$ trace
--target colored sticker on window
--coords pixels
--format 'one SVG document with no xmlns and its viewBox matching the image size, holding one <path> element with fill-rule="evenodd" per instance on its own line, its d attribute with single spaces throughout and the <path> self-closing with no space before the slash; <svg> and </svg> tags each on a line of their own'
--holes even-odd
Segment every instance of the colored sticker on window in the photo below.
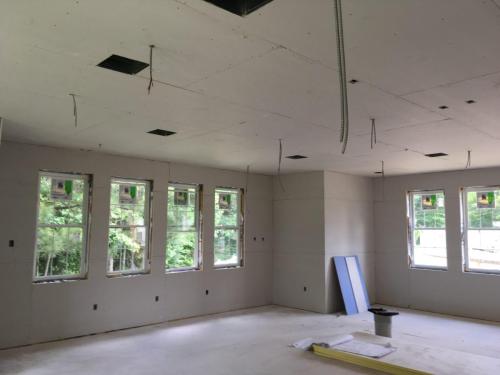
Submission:
<svg viewBox="0 0 500 375">
<path fill-rule="evenodd" d="M 52 178 L 51 185 L 51 200 L 61 200 L 68 201 L 72 199 L 73 185 L 73 180 L 67 180 L 55 178 Z"/>
<path fill-rule="evenodd" d="M 495 208 L 495 196 L 494 192 L 477 192 L 477 208 Z"/>
<path fill-rule="evenodd" d="M 188 192 L 186 191 L 182 191 L 176 190 L 174 193 L 174 204 L 178 206 L 184 206 L 188 205 Z"/>
<path fill-rule="evenodd" d="M 125 184 L 120 184 L 119 187 L 119 203 L 122 204 L 136 204 L 137 202 L 137 186 L 133 185 Z"/>
<path fill-rule="evenodd" d="M 437 207 L 437 198 L 436 194 L 431 194 L 433 195 L 422 195 L 422 209 L 425 210 L 429 210 L 436 209 Z"/>
<path fill-rule="evenodd" d="M 219 204 L 219 209 L 230 209 L 231 207 L 231 197 L 232 197 L 231 193 L 219 193 L 219 199 L 218 206 Z"/>
</svg>

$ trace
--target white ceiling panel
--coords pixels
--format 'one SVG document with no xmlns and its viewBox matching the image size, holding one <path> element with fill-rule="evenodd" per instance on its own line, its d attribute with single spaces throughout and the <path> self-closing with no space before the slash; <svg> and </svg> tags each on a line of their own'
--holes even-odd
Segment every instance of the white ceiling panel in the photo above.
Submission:
<svg viewBox="0 0 500 375">
<path fill-rule="evenodd" d="M 332 0 L 275 0 L 245 18 L 228 13 L 202 0 L 128 0 L 50 1 L 21 0 L 0 2 L 0 116 L 5 118 L 4 139 L 8 140 L 87 149 L 105 152 L 242 170 L 249 164 L 253 172 L 276 173 L 278 140 L 283 139 L 286 154 L 305 154 L 309 159 L 295 161 L 284 159 L 283 172 L 325 169 L 372 176 L 384 159 L 387 175 L 463 168 L 467 151 L 472 150 L 474 167 L 497 165 L 500 158 L 500 108 L 500 21 L 500 9 L 494 1 L 446 0 L 401 1 L 397 0 L 343 0 L 348 76 L 360 80 L 349 88 L 350 136 L 346 154 L 341 154 L 339 96 Z M 154 44 L 153 59 L 154 86 L 148 96 L 149 69 L 132 76 L 96 67 L 97 63 L 113 53 L 148 62 L 150 44 Z M 175 135 L 165 138 L 146 134 L 156 128 L 176 131 Z M 370 149 L 371 118 L 375 118 L 378 144 Z M 77 95 L 78 127 L 74 127 L 71 92 Z M 440 159 L 427 159 L 423 153 L 445 151 L 450 156 Z"/>
</svg>

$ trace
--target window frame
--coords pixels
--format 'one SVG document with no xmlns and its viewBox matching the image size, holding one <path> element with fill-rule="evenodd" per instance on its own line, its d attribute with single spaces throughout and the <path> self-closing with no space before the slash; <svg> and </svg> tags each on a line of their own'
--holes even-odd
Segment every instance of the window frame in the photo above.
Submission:
<svg viewBox="0 0 500 375">
<path fill-rule="evenodd" d="M 107 251 L 106 262 L 106 276 L 110 278 L 117 277 L 122 277 L 138 275 L 146 275 L 151 273 L 151 255 L 152 223 L 152 212 L 153 190 L 153 181 L 146 179 L 115 177 L 111 177 L 109 184 L 109 193 L 108 208 L 109 208 L 107 225 L 108 229 L 107 243 L 106 246 Z M 144 257 L 144 266 L 142 270 L 116 271 L 109 271 L 108 266 L 110 258 L 109 243 L 109 237 L 110 229 L 119 228 L 132 228 L 145 227 L 146 229 L 147 238 L 145 242 Z M 133 184 L 136 183 L 146 185 L 145 191 L 144 218 L 144 225 L 110 225 L 111 211 L 111 205 L 112 183 L 120 183 L 120 182 Z"/>
<path fill-rule="evenodd" d="M 468 218 L 467 195 L 468 192 L 486 192 L 494 190 L 500 190 L 500 185 L 495 185 L 491 186 L 480 186 L 462 187 L 460 196 L 461 202 L 461 231 L 462 253 L 462 272 L 467 273 L 474 273 L 485 274 L 500 275 L 500 269 L 496 270 L 472 268 L 470 267 L 468 245 Z M 500 233 L 500 229 L 495 229 L 485 228 L 480 230 L 498 230 Z"/>
<path fill-rule="evenodd" d="M 215 241 L 215 230 L 226 229 L 238 230 L 238 259 L 236 263 L 216 265 L 215 262 L 215 246 L 213 246 L 213 254 L 212 267 L 215 269 L 225 269 L 244 268 L 244 249 L 245 245 L 244 241 L 245 235 L 244 236 L 245 218 L 245 198 L 244 196 L 245 192 L 243 188 L 239 188 L 223 186 L 216 186 L 214 190 L 212 201 L 214 205 L 213 220 L 213 230 L 212 234 Z M 238 222 L 237 226 L 215 226 L 215 214 L 216 210 L 215 203 L 215 198 L 217 191 L 233 191 L 237 192 L 238 196 L 237 202 Z"/>
<path fill-rule="evenodd" d="M 90 230 L 92 199 L 92 185 L 93 179 L 91 174 L 67 172 L 55 172 L 47 170 L 40 170 L 38 174 L 36 219 L 35 232 L 35 243 L 33 267 L 32 278 L 32 283 L 39 283 L 59 281 L 84 280 L 88 275 L 89 244 Z M 69 228 L 82 228 L 82 253 L 80 256 L 80 273 L 73 275 L 63 275 L 41 276 L 36 276 L 37 264 L 38 254 L 37 256 L 38 242 L 38 230 L 40 227 L 49 228 L 60 228 L 64 227 Z M 68 178 L 73 180 L 82 179 L 84 182 L 84 188 L 82 204 L 82 222 L 81 226 L 69 225 L 40 225 L 39 221 L 40 207 L 40 184 L 42 176 L 54 178 Z"/>
<path fill-rule="evenodd" d="M 447 219 L 446 210 L 446 194 L 445 189 L 441 188 L 442 189 L 420 190 L 412 190 L 407 192 L 407 234 L 408 256 L 408 264 L 410 269 L 425 270 L 447 271 L 449 266 L 448 263 L 448 245 L 447 232 L 446 217 Z M 445 221 L 445 229 L 444 227 L 445 234 L 446 266 L 420 265 L 415 264 L 413 236 L 413 232 L 415 231 L 415 223 L 413 222 L 414 214 L 414 195 L 418 194 L 423 195 L 434 194 L 442 193 L 444 197 Z M 442 229 L 430 228 L 423 228 L 426 230 L 440 230 Z"/>
<path fill-rule="evenodd" d="M 203 184 L 184 183 L 169 181 L 167 189 L 167 228 L 166 233 L 167 235 L 165 245 L 165 273 L 169 274 L 178 272 L 199 271 L 203 269 Z M 175 188 L 182 188 L 186 189 L 195 188 L 195 215 L 196 237 L 196 245 L 197 247 L 194 252 L 194 260 L 195 265 L 191 267 L 182 267 L 170 269 L 166 267 L 169 226 L 168 221 L 168 193 L 171 186 Z M 179 231 L 182 232 L 192 232 L 190 231 Z"/>
</svg>

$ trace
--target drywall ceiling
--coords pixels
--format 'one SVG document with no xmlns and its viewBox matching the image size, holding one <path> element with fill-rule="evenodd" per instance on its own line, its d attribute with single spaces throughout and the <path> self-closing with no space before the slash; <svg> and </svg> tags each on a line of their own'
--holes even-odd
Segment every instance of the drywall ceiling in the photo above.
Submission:
<svg viewBox="0 0 500 375">
<path fill-rule="evenodd" d="M 284 160 L 283 172 L 323 169 L 372 176 L 384 159 L 387 175 L 465 168 L 468 149 L 472 150 L 472 167 L 498 166 L 500 158 L 500 50 L 500 5 L 494 1 L 466 0 L 343 0 L 348 79 L 358 79 L 358 83 L 349 85 L 351 133 L 346 155 L 341 155 L 339 139 L 340 115 L 332 0 L 275 0 L 245 18 L 229 13 L 202 0 L 53 0 L 46 2 L 31 0 L 11 0 L 0 2 L 0 116 L 5 117 L 4 140 L 88 149 L 105 152 L 242 170 L 248 165 L 255 172 L 272 173 L 276 172 L 279 139 L 283 139 L 285 155 L 302 154 L 310 158 L 299 160 Z M 153 63 L 154 86 L 148 96 L 148 69 L 131 76 L 96 67 L 98 63 L 113 54 L 148 62 L 150 44 L 155 44 Z M 378 143 L 370 149 L 371 117 L 376 119 Z M 176 135 L 164 138 L 145 133 L 157 128 L 175 131 Z M 74 127 L 71 92 L 77 95 L 78 127 Z M 425 158 L 424 153 L 444 152 L 450 155 L 439 159 Z"/>
</svg>

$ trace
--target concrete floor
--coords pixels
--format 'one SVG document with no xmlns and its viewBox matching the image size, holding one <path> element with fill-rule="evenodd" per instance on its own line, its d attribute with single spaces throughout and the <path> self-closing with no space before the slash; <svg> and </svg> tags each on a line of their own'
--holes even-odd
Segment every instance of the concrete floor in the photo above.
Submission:
<svg viewBox="0 0 500 375">
<path fill-rule="evenodd" d="M 269 306 L 163 324 L 56 342 L 0 351 L 0 374 L 48 375 L 53 374 L 107 374 L 166 374 L 185 375 L 284 374 L 337 374 L 377 374 L 378 372 L 358 368 L 354 366 L 320 358 L 312 354 L 289 348 L 288 344 L 305 337 L 320 337 L 357 331 L 372 332 L 373 327 L 371 313 L 366 313 L 355 316 L 324 315 L 275 306 Z M 451 317 L 408 310 L 398 309 L 402 313 L 394 322 L 394 338 L 411 343 L 444 347 L 458 351 L 496 358 L 500 358 L 500 324 Z"/>
</svg>

